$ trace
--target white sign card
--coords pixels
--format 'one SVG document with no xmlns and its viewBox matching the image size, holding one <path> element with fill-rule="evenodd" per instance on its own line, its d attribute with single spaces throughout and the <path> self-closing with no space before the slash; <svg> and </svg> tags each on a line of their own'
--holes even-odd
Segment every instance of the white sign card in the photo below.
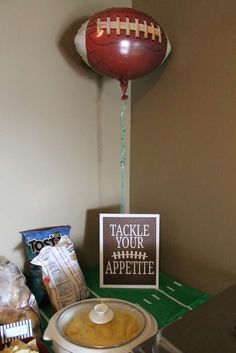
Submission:
<svg viewBox="0 0 236 353">
<path fill-rule="evenodd" d="M 31 337 L 33 336 L 32 327 L 32 320 L 30 319 L 25 319 L 27 320 L 23 320 L 3 325 L 0 326 L 0 335 L 1 343 L 5 345 L 5 344 L 10 342 L 15 339 L 22 339 L 26 338 Z"/>
<path fill-rule="evenodd" d="M 160 214 L 100 214 L 100 287 L 105 287 L 109 288 L 113 287 L 138 288 L 158 288 L 159 284 L 159 245 L 160 223 Z"/>
</svg>

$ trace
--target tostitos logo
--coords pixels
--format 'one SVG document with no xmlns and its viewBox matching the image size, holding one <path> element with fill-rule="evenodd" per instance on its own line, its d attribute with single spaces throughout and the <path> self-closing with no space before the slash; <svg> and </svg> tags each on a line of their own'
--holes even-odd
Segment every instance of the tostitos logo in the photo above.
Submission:
<svg viewBox="0 0 236 353">
<path fill-rule="evenodd" d="M 48 246 L 55 246 L 60 240 L 62 235 L 60 234 L 62 233 L 56 233 L 49 235 L 49 237 L 42 240 L 34 239 L 30 240 L 28 243 L 28 245 L 31 250 L 33 254 L 39 253 L 43 247 Z"/>
</svg>

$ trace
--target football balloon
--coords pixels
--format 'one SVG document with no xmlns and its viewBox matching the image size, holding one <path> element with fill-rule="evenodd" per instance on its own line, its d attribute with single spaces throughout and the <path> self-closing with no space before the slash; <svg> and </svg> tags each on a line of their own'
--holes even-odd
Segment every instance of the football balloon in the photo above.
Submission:
<svg viewBox="0 0 236 353">
<path fill-rule="evenodd" d="M 122 99 L 127 99 L 126 92 L 128 80 L 138 78 L 149 73 L 159 66 L 165 59 L 171 51 L 171 47 L 167 36 L 157 21 L 148 15 L 131 8 L 111 8 L 94 14 L 89 20 L 82 25 L 75 36 L 75 43 L 77 50 L 82 58 L 92 69 L 100 74 L 108 76 L 120 80 L 123 95 Z"/>
</svg>

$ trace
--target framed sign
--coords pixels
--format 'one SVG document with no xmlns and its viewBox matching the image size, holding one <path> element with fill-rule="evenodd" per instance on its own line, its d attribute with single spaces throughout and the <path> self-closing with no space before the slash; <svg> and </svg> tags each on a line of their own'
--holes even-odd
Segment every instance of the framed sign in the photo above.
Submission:
<svg viewBox="0 0 236 353">
<path fill-rule="evenodd" d="M 115 287 L 138 288 L 158 288 L 159 284 L 159 240 L 160 216 L 156 214 L 100 214 L 100 287 Z"/>
</svg>

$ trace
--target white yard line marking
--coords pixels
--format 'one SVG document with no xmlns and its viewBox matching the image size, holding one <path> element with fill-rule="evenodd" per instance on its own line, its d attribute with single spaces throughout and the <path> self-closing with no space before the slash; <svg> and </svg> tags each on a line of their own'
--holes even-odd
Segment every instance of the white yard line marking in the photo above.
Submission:
<svg viewBox="0 0 236 353">
<path fill-rule="evenodd" d="M 98 298 L 101 297 L 92 290 L 88 287 L 87 287 L 91 294 L 92 294 L 96 297 Z"/>
<path fill-rule="evenodd" d="M 157 295 L 153 294 L 151 294 L 155 299 L 160 300 L 160 299 Z"/>
<path fill-rule="evenodd" d="M 143 301 L 144 301 L 150 305 L 153 303 L 148 300 L 149 299 L 144 298 Z"/>
<path fill-rule="evenodd" d="M 182 285 L 182 284 L 176 281 L 173 282 L 173 283 L 178 286 L 181 287 Z"/>
<path fill-rule="evenodd" d="M 164 290 L 159 289 L 157 290 L 166 296 L 180 305 L 184 307 L 190 309 L 188 310 L 192 310 L 192 308 L 188 305 L 186 305 L 178 300 L 174 298 L 168 294 L 163 291 Z"/>
<path fill-rule="evenodd" d="M 169 286 L 166 286 L 166 288 L 174 292 L 175 292 L 175 289 Z"/>
<path fill-rule="evenodd" d="M 50 319 L 40 308 L 39 312 L 40 310 L 40 314 L 48 323 Z"/>
</svg>

